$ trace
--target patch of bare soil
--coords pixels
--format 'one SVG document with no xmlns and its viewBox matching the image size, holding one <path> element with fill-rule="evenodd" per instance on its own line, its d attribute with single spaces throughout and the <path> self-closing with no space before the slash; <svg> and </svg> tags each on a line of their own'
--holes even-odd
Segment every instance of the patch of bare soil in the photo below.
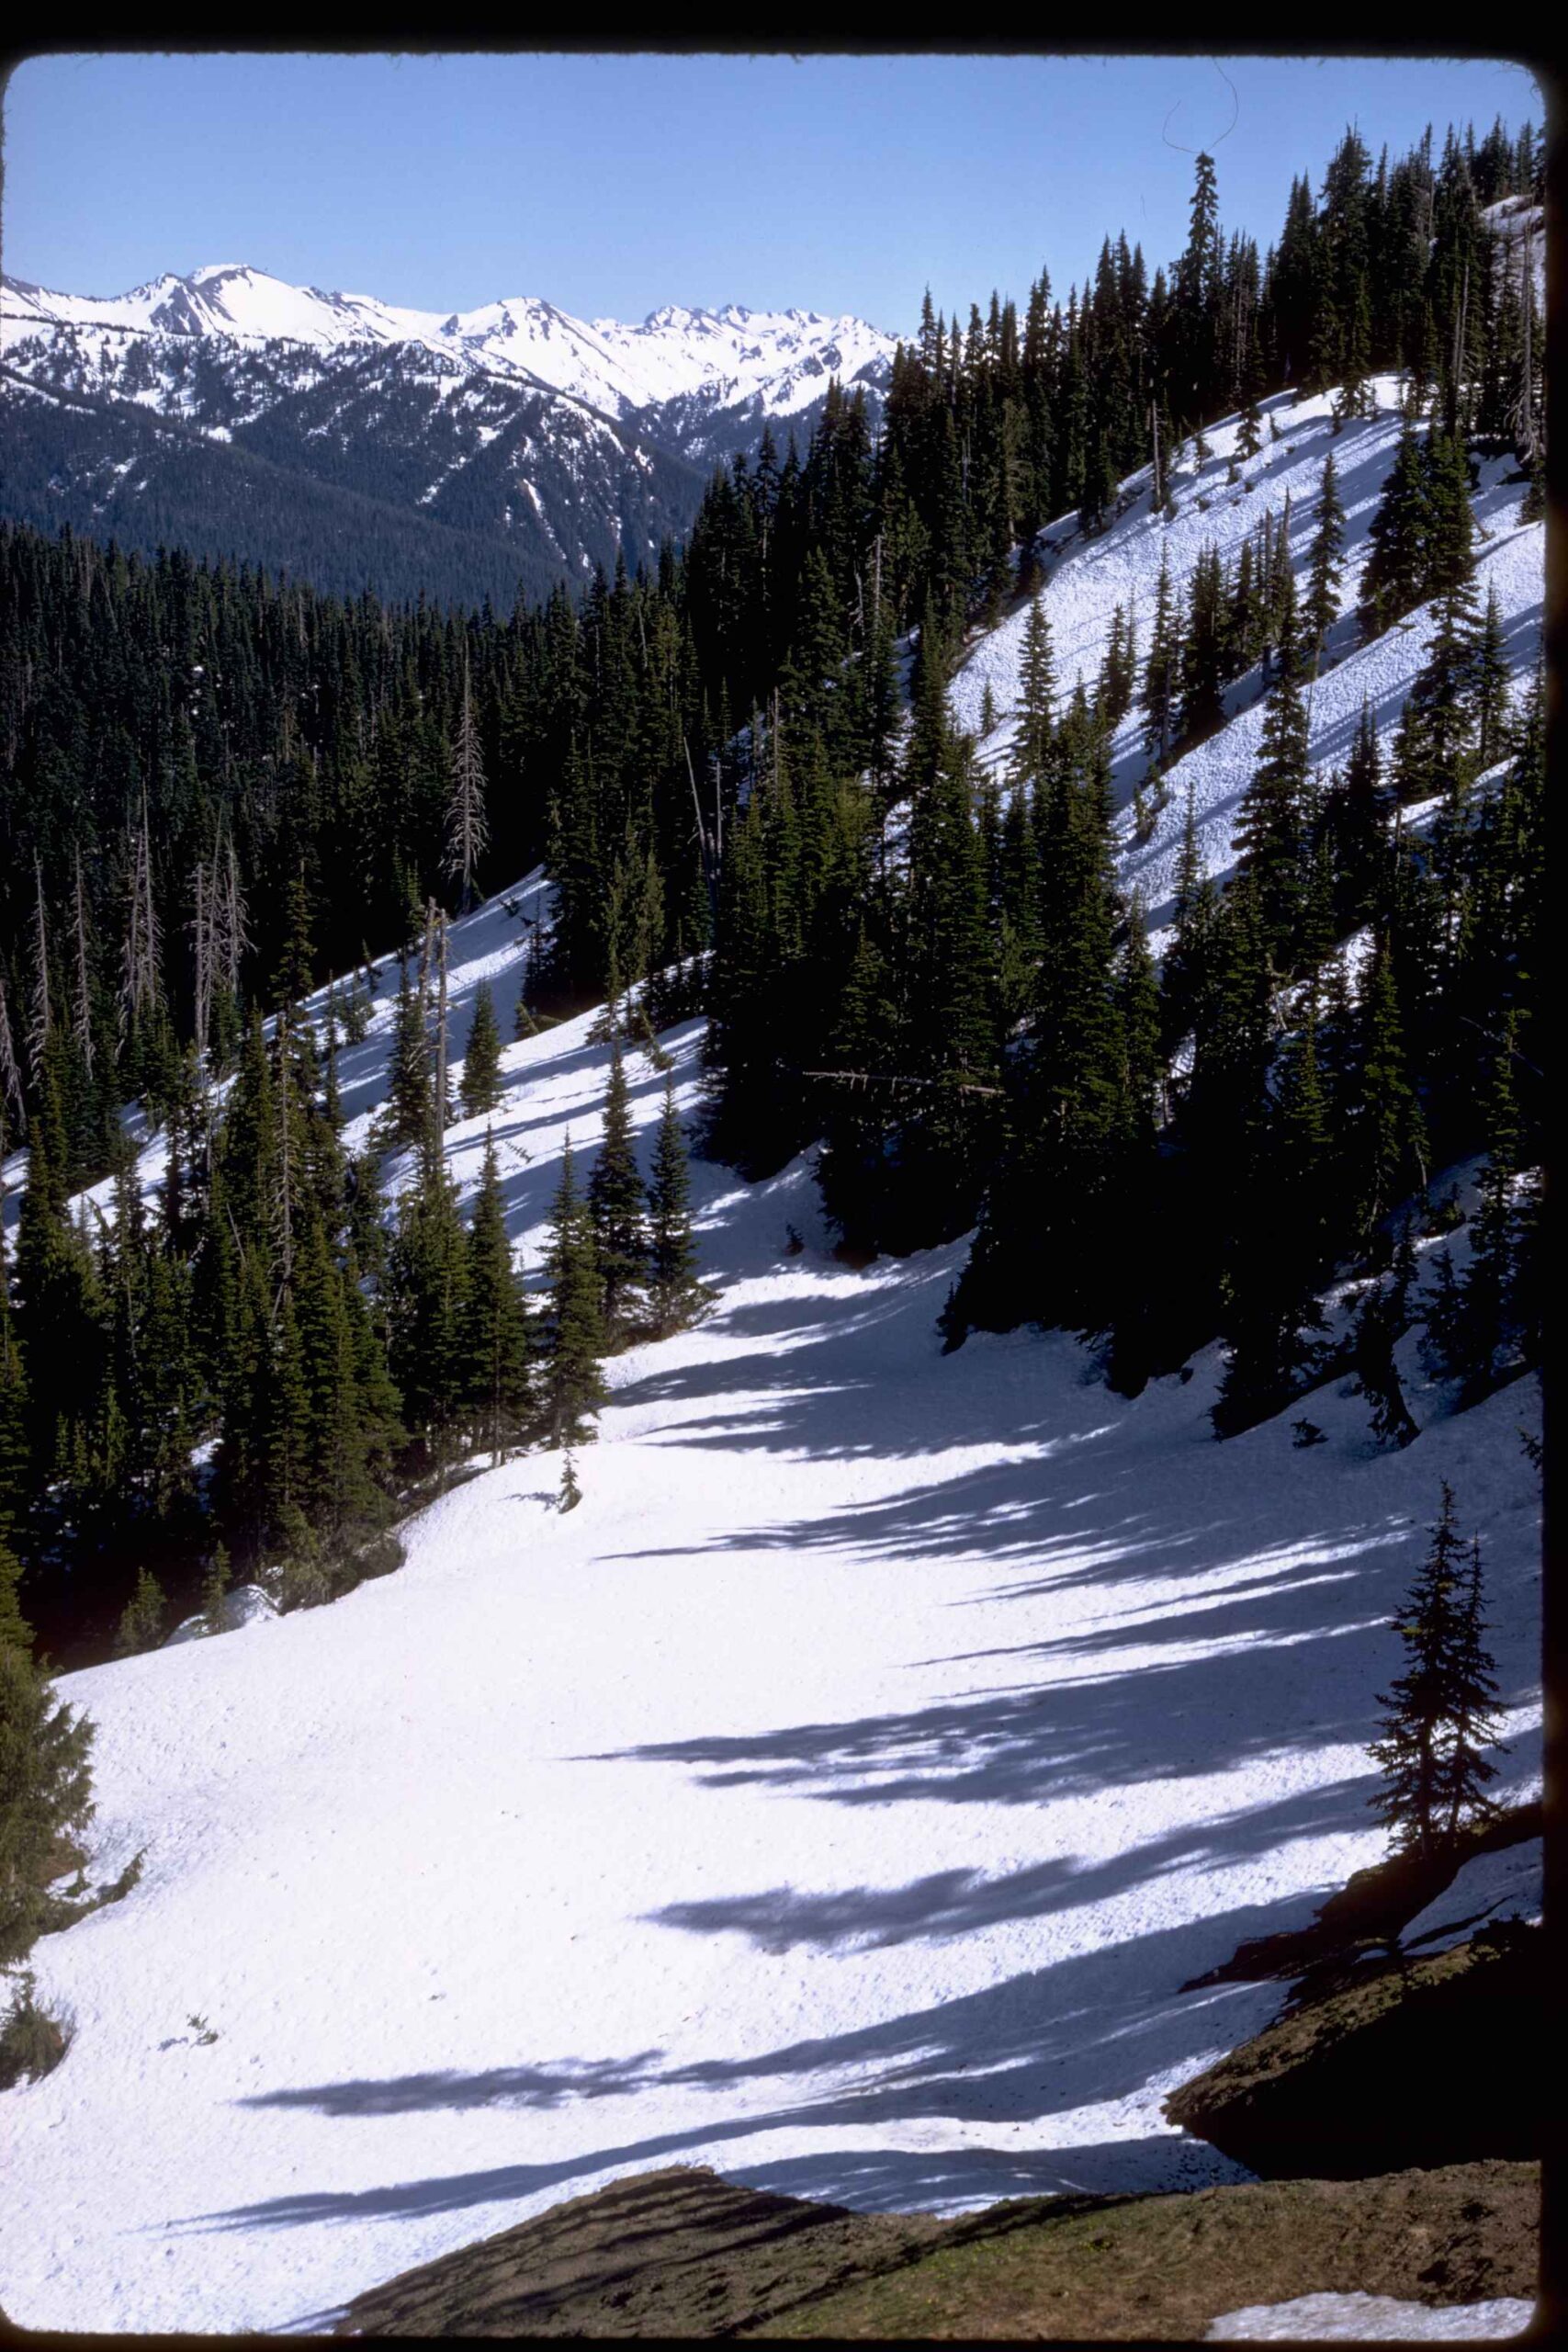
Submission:
<svg viewBox="0 0 1568 2352">
<path fill-rule="evenodd" d="M 1403 1954 L 1324 1971 L 1314 1996 L 1172 2094 L 1164 2103 L 1167 2118 L 1265 2177 L 1343 2177 L 1489 2158 L 1529 2159 L 1540 2154 L 1545 2119 L 1540 2058 L 1548 2022 L 1543 1929 L 1508 1921 L 1438 1954 L 1413 1960 Z"/>
<path fill-rule="evenodd" d="M 1538 2166 L 1495 2163 L 1410 2172 L 1350 2183 L 1313 2180 L 1262 2182 L 1167 2197 L 1087 2200 L 1066 2210 L 1062 2200 L 1018 2200 L 951 2226 L 945 2241 L 917 2263 L 842 2290 L 755 2327 L 757 2335 L 829 2337 L 1200 2341 L 1219 2313 L 1316 2292 L 1366 2291 L 1434 2305 L 1536 2294 L 1540 2190 Z"/>
<path fill-rule="evenodd" d="M 1490 2162 L 1366 2180 L 1263 2182 L 1171 2197 L 1009 2200 L 976 2216 L 947 2223 L 926 2215 L 872 2215 L 751 2190 L 687 2166 L 635 2176 L 395 2279 L 356 2300 L 336 2327 L 342 2335 L 662 2336 L 774 2335 L 1199 2339 L 1220 2312 L 1321 2291 L 1363 2290 L 1438 2304 L 1536 2293 L 1539 2167 Z"/>
<path fill-rule="evenodd" d="M 337 2326 L 337 2334 L 439 2335 L 716 2335 L 732 2334 L 857 2276 L 908 2259 L 939 2236 L 944 2225 L 929 2216 L 865 2215 L 728 2184 L 707 2168 L 673 2167 L 623 2179 L 480 2243 L 416 2269 L 355 2300 Z"/>
</svg>

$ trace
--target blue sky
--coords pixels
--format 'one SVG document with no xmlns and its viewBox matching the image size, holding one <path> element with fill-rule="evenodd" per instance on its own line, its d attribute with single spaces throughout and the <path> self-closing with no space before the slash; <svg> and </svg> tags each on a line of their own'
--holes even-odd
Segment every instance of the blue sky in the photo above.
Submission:
<svg viewBox="0 0 1568 2352">
<path fill-rule="evenodd" d="M 856 311 L 896 333 L 912 329 L 925 283 L 946 310 L 999 288 L 1021 298 L 1043 261 L 1058 291 L 1090 269 L 1102 235 L 1123 227 L 1155 266 L 1180 249 L 1195 147 L 1214 141 L 1224 221 L 1272 240 L 1295 172 L 1319 176 L 1334 139 L 1354 119 L 1372 149 L 1409 144 L 1427 121 L 1541 119 L 1540 93 L 1523 68 L 1499 62 L 1201 60 L 905 57 L 300 56 L 35 56 L 17 66 L 5 94 L 4 266 L 9 274 L 76 293 L 116 294 L 164 270 L 244 260 L 288 278 L 428 308 L 468 309 L 503 295 L 541 294 L 576 314 L 638 318 L 666 301 Z"/>
</svg>

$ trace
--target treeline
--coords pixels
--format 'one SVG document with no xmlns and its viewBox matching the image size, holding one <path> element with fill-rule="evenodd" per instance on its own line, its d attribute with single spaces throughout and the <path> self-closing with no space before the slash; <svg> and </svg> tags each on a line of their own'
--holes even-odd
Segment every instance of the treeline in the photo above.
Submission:
<svg viewBox="0 0 1568 2352">
<path fill-rule="evenodd" d="M 457 1088 L 446 1065 L 445 922 L 432 906 L 418 953 L 400 956 L 390 1099 L 364 1150 L 344 1148 L 335 1064 L 341 1040 L 364 1032 L 364 987 L 310 1013 L 302 1004 L 304 900 L 296 885 L 293 934 L 277 978 L 276 1018 L 248 1010 L 222 1100 L 192 1053 L 167 1114 L 165 1166 L 153 1207 L 143 1203 L 131 1136 L 118 1143 L 108 1204 L 72 1203 L 62 1175 L 65 1123 L 47 1063 L 6 1283 L 0 1291 L 0 1553 L 26 1561 L 25 1606 L 49 1634 L 104 1643 L 118 1616 L 119 1648 L 144 1647 L 167 1629 L 165 1586 L 200 1602 L 218 1631 L 229 1577 L 262 1575 L 285 1607 L 321 1601 L 396 1558 L 384 1535 L 398 1509 L 471 1453 L 503 1455 L 532 1442 L 580 1444 L 604 1394 L 599 1360 L 632 1338 L 674 1330 L 703 1307 L 692 1243 L 683 1131 L 668 1090 L 649 1185 L 638 1175 L 618 1040 L 614 1044 L 603 1151 L 584 1192 L 567 1156 L 538 1295 L 529 1295 L 513 1263 L 493 1142 L 467 1221 L 447 1170 L 443 1138 L 455 1091 L 468 1118 L 497 1106 L 501 1042 L 489 996 L 481 989 Z M 382 1161 L 395 1148 L 408 1155 L 396 1201 L 384 1195 Z"/>
</svg>

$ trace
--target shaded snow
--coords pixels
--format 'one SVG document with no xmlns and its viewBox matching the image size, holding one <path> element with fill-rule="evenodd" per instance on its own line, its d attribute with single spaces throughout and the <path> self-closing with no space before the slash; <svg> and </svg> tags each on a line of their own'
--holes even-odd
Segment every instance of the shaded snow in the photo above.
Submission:
<svg viewBox="0 0 1568 2352">
<path fill-rule="evenodd" d="M 1450 1885 L 1404 1928 L 1400 1939 L 1404 1947 L 1427 1953 L 1446 1949 L 1487 1922 L 1514 1918 L 1539 1922 L 1541 1915 L 1544 1865 L 1543 1841 L 1539 1838 L 1498 1851 L 1480 1854 L 1460 1870 Z"/>
</svg>

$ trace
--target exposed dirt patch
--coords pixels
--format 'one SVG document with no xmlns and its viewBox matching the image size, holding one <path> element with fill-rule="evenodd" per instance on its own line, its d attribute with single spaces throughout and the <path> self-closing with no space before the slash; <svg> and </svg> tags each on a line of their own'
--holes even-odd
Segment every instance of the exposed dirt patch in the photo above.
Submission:
<svg viewBox="0 0 1568 2352">
<path fill-rule="evenodd" d="M 1413 2172 L 1351 2184 L 1320 2181 L 1265 2182 L 1161 2198 L 1089 2201 L 1019 2200 L 952 2226 L 944 2242 L 917 2263 L 843 2290 L 750 2331 L 771 2335 L 897 2338 L 1200 2340 L 1220 2312 L 1315 2292 L 1362 2290 L 1435 2304 L 1536 2295 L 1540 2174 L 1534 2165 L 1495 2164 Z"/>
<path fill-rule="evenodd" d="M 1267 2182 L 1163 2198 L 1012 2199 L 956 2222 L 921 2215 L 870 2215 L 747 2189 L 686 2166 L 633 2177 L 395 2279 L 356 2300 L 336 2328 L 340 2335 L 693 2336 L 750 2335 L 1199 2339 L 1220 2312 L 1318 2291 L 1364 2290 L 1438 2304 L 1536 2293 L 1539 2167 L 1494 2162 L 1355 2182 Z"/>
<path fill-rule="evenodd" d="M 1293 2009 L 1176 2092 L 1164 2104 L 1168 2118 L 1266 2177 L 1340 2178 L 1394 2171 L 1404 2166 L 1540 2155 L 1544 2125 L 1540 2062 L 1546 2019 L 1544 1932 L 1510 1921 L 1427 1959 L 1395 1957 L 1337 1969 L 1307 2005 Z"/>
<path fill-rule="evenodd" d="M 940 2236 L 945 2225 L 929 2216 L 866 2215 L 728 2184 L 707 2168 L 675 2167 L 627 2178 L 401 2277 L 355 2301 L 337 2334 L 509 2335 L 715 2335 L 730 2334 L 861 2275 L 910 2258 Z"/>
</svg>

